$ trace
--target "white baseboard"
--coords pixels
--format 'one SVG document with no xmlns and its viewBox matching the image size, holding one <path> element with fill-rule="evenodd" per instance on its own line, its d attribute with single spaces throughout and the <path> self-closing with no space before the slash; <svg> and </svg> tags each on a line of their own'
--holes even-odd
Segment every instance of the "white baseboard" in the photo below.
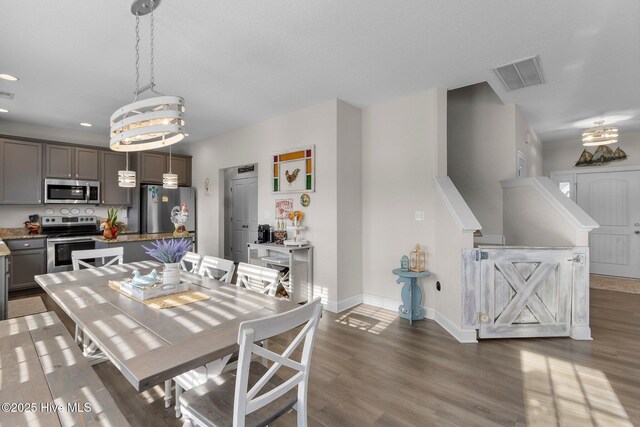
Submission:
<svg viewBox="0 0 640 427">
<path fill-rule="evenodd" d="M 336 301 L 327 300 L 324 305 L 324 309 L 331 312 L 335 313 L 339 313 L 355 306 L 363 303 L 363 294 L 357 294 L 353 296 L 336 302 Z"/>
<path fill-rule="evenodd" d="M 475 330 L 462 330 L 432 307 L 425 307 L 426 312 L 425 317 L 428 319 L 433 320 L 437 323 L 457 340 L 461 343 L 477 343 L 476 332 Z M 362 302 L 365 304 L 390 310 L 397 312 L 399 306 L 403 301 L 370 294 L 362 294 Z"/>
</svg>

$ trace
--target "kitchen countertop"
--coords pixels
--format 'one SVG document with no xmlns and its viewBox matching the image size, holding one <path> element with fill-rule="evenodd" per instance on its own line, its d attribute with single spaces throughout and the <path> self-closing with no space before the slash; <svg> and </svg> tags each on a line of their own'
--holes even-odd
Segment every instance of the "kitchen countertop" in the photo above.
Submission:
<svg viewBox="0 0 640 427">
<path fill-rule="evenodd" d="M 117 239 L 109 240 L 104 239 L 102 236 L 94 236 L 93 240 L 107 244 L 135 242 L 146 241 L 150 241 L 160 239 L 165 239 L 174 238 L 173 233 L 157 233 L 155 234 L 122 234 L 118 235 Z M 193 237 L 196 235 L 194 233 L 190 233 L 188 237 Z"/>
<path fill-rule="evenodd" d="M 23 228 L 0 228 L 0 240 L 10 240 L 21 239 L 42 238 L 46 238 L 46 235 L 40 234 L 28 234 L 28 231 Z"/>
<path fill-rule="evenodd" d="M 0 257 L 9 256 L 10 256 L 11 253 L 7 246 L 4 242 L 0 241 Z"/>
</svg>

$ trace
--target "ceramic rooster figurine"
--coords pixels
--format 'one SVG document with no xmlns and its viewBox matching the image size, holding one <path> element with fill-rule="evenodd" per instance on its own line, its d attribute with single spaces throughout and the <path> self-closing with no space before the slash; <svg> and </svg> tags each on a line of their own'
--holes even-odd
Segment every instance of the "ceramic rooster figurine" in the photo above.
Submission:
<svg viewBox="0 0 640 427">
<path fill-rule="evenodd" d="M 171 220 L 174 225 L 174 229 L 173 236 L 188 236 L 189 233 L 186 229 L 185 224 L 187 223 L 189 216 L 189 212 L 186 206 L 186 203 L 183 203 L 182 206 L 176 206 L 172 209 L 171 214 Z"/>
</svg>

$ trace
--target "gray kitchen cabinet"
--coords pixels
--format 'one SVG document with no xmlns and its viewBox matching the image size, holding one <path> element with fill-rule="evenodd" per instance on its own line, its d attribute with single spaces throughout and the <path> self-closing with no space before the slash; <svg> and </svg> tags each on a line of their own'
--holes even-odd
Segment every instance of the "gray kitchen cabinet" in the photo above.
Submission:
<svg viewBox="0 0 640 427">
<path fill-rule="evenodd" d="M 140 183 L 155 184 L 162 184 L 162 175 L 166 173 L 168 164 L 166 155 L 159 153 L 143 152 L 138 154 L 138 171 Z"/>
<path fill-rule="evenodd" d="M 81 147 L 74 147 L 62 145 L 46 144 L 45 157 L 45 177 L 50 178 L 57 178 L 95 180 L 99 180 L 99 157 L 97 149 Z"/>
<path fill-rule="evenodd" d="M 113 205 L 131 205 L 131 189 L 119 187 L 118 182 L 118 171 L 126 168 L 126 154 L 112 151 L 100 151 L 101 189 L 102 204 Z"/>
<path fill-rule="evenodd" d="M 141 183 L 162 185 L 162 175 L 169 172 L 169 158 L 168 154 L 149 152 L 143 152 L 138 155 L 137 159 L 139 179 Z M 184 156 L 172 156 L 171 167 L 172 173 L 178 174 L 178 182 L 180 186 L 191 186 L 191 158 Z"/>
<path fill-rule="evenodd" d="M 0 204 L 42 204 L 42 147 L 41 143 L 4 139 L 0 139 Z"/>
<path fill-rule="evenodd" d="M 9 291 L 38 287 L 39 285 L 34 281 L 34 276 L 42 274 L 46 274 L 46 256 L 45 239 L 40 238 L 34 239 L 21 239 L 5 241 L 11 252 L 10 259 L 10 274 Z"/>
<path fill-rule="evenodd" d="M 47 144 L 45 152 L 45 176 L 48 178 L 71 178 L 74 173 L 73 167 L 74 159 L 74 148 L 67 146 Z"/>
<path fill-rule="evenodd" d="M 142 245 L 151 248 L 155 240 L 147 240 L 145 241 L 123 242 L 112 242 L 96 241 L 96 249 L 114 248 L 121 247 L 123 248 L 124 263 L 154 260 L 153 258 L 148 255 Z M 195 251 L 195 241 L 192 235 L 188 237 L 184 237 L 184 239 L 192 239 Z M 183 238 L 164 237 L 164 240 L 183 239 Z M 96 265 L 100 266 L 103 260 L 101 259 L 96 260 Z"/>
<path fill-rule="evenodd" d="M 191 186 L 191 163 L 189 158 L 176 156 L 171 156 L 171 171 L 178 175 L 178 186 Z M 167 156 L 167 163 L 166 170 L 169 171 L 169 156 Z"/>
<path fill-rule="evenodd" d="M 96 149 L 83 148 L 74 148 L 75 155 L 74 158 L 74 165 L 75 177 L 76 179 L 95 180 L 99 180 L 99 151 Z"/>
</svg>

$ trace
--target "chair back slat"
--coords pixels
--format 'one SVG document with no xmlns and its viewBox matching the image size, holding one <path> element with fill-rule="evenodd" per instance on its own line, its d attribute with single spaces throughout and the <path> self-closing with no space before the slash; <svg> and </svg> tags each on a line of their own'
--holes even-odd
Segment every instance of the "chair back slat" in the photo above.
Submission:
<svg viewBox="0 0 640 427">
<path fill-rule="evenodd" d="M 198 254 L 193 252 L 187 252 L 187 253 L 180 262 L 180 268 L 184 271 L 198 274 L 202 257 Z"/>
<path fill-rule="evenodd" d="M 226 283 L 231 283 L 235 267 L 233 261 L 223 259 L 211 256 L 204 256 L 201 261 L 198 274 L 204 277 L 208 277 L 222 281 Z"/>
<path fill-rule="evenodd" d="M 280 271 L 252 264 L 240 263 L 238 267 L 238 271 L 236 285 L 244 287 L 251 290 L 275 296 L 279 281 Z"/>
<path fill-rule="evenodd" d="M 86 250 L 76 250 L 71 253 L 73 270 L 79 270 L 83 267 L 90 268 L 95 268 L 95 266 L 88 263 L 84 260 L 103 258 L 103 266 L 109 266 L 116 263 L 123 264 L 124 260 L 123 251 L 123 247 L 117 247 L 115 248 L 96 249 Z M 111 258 L 109 261 L 105 262 L 105 258 Z"/>
<path fill-rule="evenodd" d="M 233 421 L 233 425 L 244 425 L 245 416 L 274 401 L 295 387 L 298 387 L 298 402 L 306 402 L 307 387 L 312 350 L 322 307 L 319 297 L 311 302 L 288 312 L 260 319 L 242 322 L 239 329 L 238 340 L 240 347 L 235 392 L 235 397 Z M 304 325 L 282 354 L 278 354 L 255 344 L 258 341 L 262 341 L 296 328 Z M 248 391 L 249 370 L 253 354 L 263 357 L 274 362 L 264 375 Z M 297 372 L 288 380 L 259 396 L 258 394 L 274 375 L 281 366 L 285 366 Z M 302 357 L 299 362 L 292 359 L 290 355 L 303 343 Z"/>
</svg>

